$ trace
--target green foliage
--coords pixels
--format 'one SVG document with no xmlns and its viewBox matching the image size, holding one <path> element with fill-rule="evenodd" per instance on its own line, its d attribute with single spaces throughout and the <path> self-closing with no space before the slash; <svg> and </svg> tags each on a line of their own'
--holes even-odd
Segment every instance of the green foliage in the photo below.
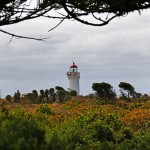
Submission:
<svg viewBox="0 0 150 150">
<path fill-rule="evenodd" d="M 50 101 L 53 102 L 56 100 L 56 96 L 55 89 L 54 88 L 51 88 L 49 89 Z"/>
<path fill-rule="evenodd" d="M 31 101 L 29 102 L 37 103 L 37 96 L 33 93 L 28 93 L 24 95 L 25 99 Z"/>
<path fill-rule="evenodd" d="M 39 108 L 38 107 L 37 112 L 45 114 L 53 114 L 53 113 L 50 107 L 46 104 L 41 104 Z"/>
<path fill-rule="evenodd" d="M 110 126 L 101 122 L 97 122 L 95 125 L 95 127 L 94 127 L 96 131 L 96 135 L 95 133 L 94 138 L 95 138 L 99 141 L 102 142 L 109 141 L 113 141 L 114 140 L 113 137 L 113 131 L 110 127 Z"/>
<path fill-rule="evenodd" d="M 63 87 L 57 86 L 54 88 L 58 91 L 61 91 L 59 90 L 64 91 L 65 91 Z"/>
<path fill-rule="evenodd" d="M 127 97 L 128 99 L 130 96 L 135 97 L 136 95 L 136 93 L 134 88 L 131 84 L 124 82 L 120 82 L 119 85 L 120 90 L 121 94 L 122 97 L 125 98 Z M 126 91 L 127 93 L 128 94 L 125 93 Z"/>
<path fill-rule="evenodd" d="M 38 97 L 38 93 L 37 90 L 33 90 L 32 92 L 36 99 Z"/>
<path fill-rule="evenodd" d="M 38 94 L 37 90 L 33 90 L 32 93 L 33 101 L 34 103 L 38 103 Z"/>
<path fill-rule="evenodd" d="M 64 90 L 57 90 L 57 94 L 56 92 L 58 99 L 58 100 L 63 101 L 65 97 L 66 93 Z"/>
<path fill-rule="evenodd" d="M 6 113 L 4 112 L 0 112 L 0 125 L 1 123 L 0 130 L 0 149 L 13 150 L 38 150 L 45 149 L 47 145 L 46 146 L 45 135 L 45 131 L 39 127 L 35 121 L 26 117 L 24 112 L 16 110 L 15 114 Z"/>
<path fill-rule="evenodd" d="M 44 90 L 42 88 L 40 91 L 40 95 L 43 99 L 44 97 Z"/>
<path fill-rule="evenodd" d="M 15 92 L 14 99 L 15 102 L 20 102 L 20 97 L 21 95 L 18 89 L 16 94 Z"/>
<path fill-rule="evenodd" d="M 0 107 L 0 149 L 17 150 L 61 150 L 129 150 L 149 150 L 150 136 L 150 129 L 149 114 L 150 102 L 134 102 L 128 103 L 124 101 L 119 106 L 120 101 L 116 102 L 117 104 L 114 103 L 104 104 L 102 106 L 98 99 L 93 98 L 88 100 L 87 97 L 74 97 L 77 99 L 62 103 L 44 104 L 30 104 L 32 105 L 27 104 L 7 103 Z M 122 107 L 123 105 L 127 105 L 127 108 Z M 19 106 L 20 109 L 15 108 Z M 25 111 L 20 110 L 22 109 Z"/>
<path fill-rule="evenodd" d="M 7 101 L 10 102 L 11 102 L 12 98 L 11 95 L 7 95 L 6 98 Z"/>
<path fill-rule="evenodd" d="M 53 94 L 55 92 L 54 88 L 50 88 L 49 90 L 49 94 Z"/>
<path fill-rule="evenodd" d="M 126 139 L 123 143 L 122 141 L 121 143 L 117 145 L 117 150 L 149 150 L 150 148 L 150 143 L 149 145 L 150 141 L 150 132 L 147 132 L 141 135 L 137 135 L 132 138 L 132 140 L 128 139 L 130 140 Z"/>
<path fill-rule="evenodd" d="M 49 98 L 49 90 L 47 88 L 44 92 L 44 97 L 46 100 L 47 102 Z"/>
<path fill-rule="evenodd" d="M 68 93 L 72 96 L 77 96 L 77 91 L 76 90 L 72 90 Z"/>
<path fill-rule="evenodd" d="M 106 98 L 111 99 L 112 99 L 116 97 L 116 95 L 115 91 L 114 91 L 112 86 L 110 84 L 103 82 L 101 83 L 93 83 L 92 88 L 95 92 L 96 90 L 96 93 L 99 97 L 103 99 L 108 99 Z"/>
</svg>

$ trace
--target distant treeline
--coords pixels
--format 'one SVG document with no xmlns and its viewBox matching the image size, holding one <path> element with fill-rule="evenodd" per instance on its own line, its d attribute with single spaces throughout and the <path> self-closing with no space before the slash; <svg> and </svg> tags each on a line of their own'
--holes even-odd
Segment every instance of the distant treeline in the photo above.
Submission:
<svg viewBox="0 0 150 150">
<path fill-rule="evenodd" d="M 68 100 L 70 100 L 72 96 L 77 96 L 77 91 L 73 90 L 68 91 L 64 89 L 64 88 L 60 86 L 56 86 L 55 88 L 45 89 L 46 90 L 41 89 L 39 92 L 36 90 L 32 90 L 32 92 L 24 94 L 21 94 L 19 90 L 13 95 L 15 96 L 8 95 L 6 96 L 6 100 L 10 102 L 17 102 L 28 101 L 34 103 L 49 103 L 54 102 L 57 100 L 61 101 L 60 102 Z M 120 82 L 118 86 L 119 86 L 120 95 L 118 97 L 116 93 L 116 92 L 111 84 L 104 82 L 100 82 L 102 83 L 93 83 L 92 86 L 93 91 L 95 91 L 95 93 L 94 94 L 90 94 L 87 96 L 95 96 L 103 100 L 113 100 L 117 98 L 120 98 L 129 101 L 132 99 L 141 97 L 148 98 L 148 96 L 147 94 L 143 94 L 136 92 L 135 88 L 130 83 L 124 82 Z"/>
<path fill-rule="evenodd" d="M 6 100 L 10 102 L 18 102 L 27 101 L 27 100 L 34 103 L 40 103 L 53 102 L 57 100 L 62 101 L 71 97 L 72 96 L 77 96 L 77 92 L 74 90 L 66 91 L 63 87 L 57 86 L 55 88 L 45 89 L 46 90 L 41 89 L 39 92 L 36 90 L 32 90 L 32 92 L 24 94 L 21 94 L 19 90 L 17 90 L 17 92 L 13 95 L 15 96 L 8 95 L 6 96 Z"/>
</svg>

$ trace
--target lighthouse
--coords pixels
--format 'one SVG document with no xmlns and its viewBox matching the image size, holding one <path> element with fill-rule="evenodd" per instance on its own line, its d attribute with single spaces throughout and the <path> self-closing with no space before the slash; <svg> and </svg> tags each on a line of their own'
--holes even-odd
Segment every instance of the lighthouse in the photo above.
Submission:
<svg viewBox="0 0 150 150">
<path fill-rule="evenodd" d="M 68 72 L 67 73 L 67 77 L 69 82 L 68 87 L 69 90 L 75 90 L 77 93 L 77 95 L 80 95 L 79 80 L 80 76 L 80 72 L 78 72 L 78 68 L 76 64 L 73 62 L 73 63 L 70 67 Z"/>
</svg>

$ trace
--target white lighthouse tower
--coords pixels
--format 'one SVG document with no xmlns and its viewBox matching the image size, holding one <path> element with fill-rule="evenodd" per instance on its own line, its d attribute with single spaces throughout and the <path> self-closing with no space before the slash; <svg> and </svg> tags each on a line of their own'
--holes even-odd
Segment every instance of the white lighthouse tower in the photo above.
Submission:
<svg viewBox="0 0 150 150">
<path fill-rule="evenodd" d="M 79 80 L 80 76 L 80 72 L 78 72 L 78 68 L 77 65 L 75 65 L 74 61 L 73 63 L 70 67 L 69 72 L 68 70 L 67 75 L 69 83 L 68 88 L 70 90 L 75 90 L 77 93 L 77 95 L 80 95 Z"/>
</svg>

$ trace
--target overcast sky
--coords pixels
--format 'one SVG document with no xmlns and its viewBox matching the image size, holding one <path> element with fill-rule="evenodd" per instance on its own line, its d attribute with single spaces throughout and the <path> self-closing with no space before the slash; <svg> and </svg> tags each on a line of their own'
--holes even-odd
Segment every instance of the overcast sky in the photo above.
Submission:
<svg viewBox="0 0 150 150">
<path fill-rule="evenodd" d="M 91 87 L 93 82 L 106 82 L 111 84 L 119 94 L 118 84 L 122 81 L 132 84 L 137 92 L 150 94 L 150 71 L 149 67 L 150 61 L 150 22 L 149 15 L 150 11 L 143 11 L 141 17 L 138 13 L 130 14 L 126 17 L 122 17 L 114 20 L 106 26 L 100 27 L 90 27 L 74 21 L 67 21 L 51 32 L 47 31 L 57 23 L 57 21 L 45 19 L 37 19 L 20 23 L 15 25 L 1 27 L 2 29 L 21 35 L 37 37 L 44 37 L 48 36 L 52 37 L 45 42 L 41 42 L 32 40 L 18 39 L 14 38 L 8 46 L 11 37 L 0 32 L 0 88 L 2 92 L 2 98 L 9 94 L 13 95 L 18 89 L 22 93 L 28 93 L 35 89 L 39 91 L 41 89 L 48 89 L 57 86 L 61 86 L 67 89 L 68 85 L 68 80 L 66 75 L 65 75 L 73 61 L 77 64 L 81 74 L 80 83 L 81 94 L 85 95 L 93 92 Z"/>
</svg>

